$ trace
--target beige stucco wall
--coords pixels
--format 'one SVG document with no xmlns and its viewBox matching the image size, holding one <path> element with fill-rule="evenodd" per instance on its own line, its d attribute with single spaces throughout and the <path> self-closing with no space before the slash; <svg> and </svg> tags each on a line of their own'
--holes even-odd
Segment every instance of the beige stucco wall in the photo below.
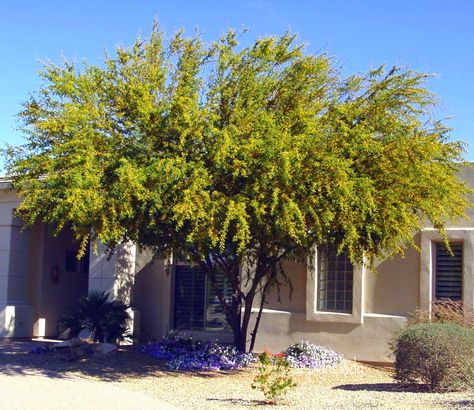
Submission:
<svg viewBox="0 0 474 410">
<path fill-rule="evenodd" d="M 365 299 L 374 298 L 365 305 L 371 309 L 363 312 L 363 324 L 316 321 L 307 321 L 306 308 L 307 273 L 305 264 L 292 261 L 285 261 L 282 266 L 292 281 L 293 291 L 290 298 L 288 287 L 282 286 L 279 299 L 276 291 L 271 293 L 265 307 L 257 339 L 256 350 L 269 349 L 279 351 L 300 340 L 309 340 L 315 343 L 328 346 L 335 350 L 343 353 L 349 358 L 355 358 L 359 360 L 386 361 L 390 360 L 389 342 L 393 335 L 405 322 L 404 316 L 416 305 L 418 299 L 417 272 L 419 254 L 410 249 L 404 259 L 397 257 L 380 265 L 377 273 L 368 272 L 365 274 L 364 287 L 370 296 Z M 135 282 L 132 301 L 134 307 L 140 311 L 142 340 L 164 337 L 172 327 L 172 302 L 173 296 L 172 275 L 166 273 L 163 260 L 151 261 L 150 252 L 137 252 Z M 204 338 L 211 338 L 217 336 L 194 331 L 181 334 Z M 415 288 L 410 292 L 405 293 L 404 284 L 395 286 L 397 271 L 405 285 Z M 408 310 L 403 310 L 402 303 L 407 303 Z M 258 297 L 253 306 L 257 307 L 259 303 Z M 224 339 L 230 342 L 231 337 Z M 415 262 L 415 267 L 410 265 Z"/>
<path fill-rule="evenodd" d="M 263 314 L 255 349 L 260 351 L 266 348 L 276 352 L 280 351 L 301 340 L 306 340 L 316 344 L 326 346 L 336 351 L 344 354 L 346 358 L 367 361 L 391 361 L 388 342 L 396 330 L 404 324 L 404 319 L 397 317 L 390 318 L 386 317 L 364 316 L 364 324 L 339 323 L 331 322 L 308 322 L 304 313 L 292 313 L 268 312 Z"/>
<path fill-rule="evenodd" d="M 133 291 L 132 304 L 140 313 L 140 340 L 145 341 L 152 339 L 159 339 L 167 334 L 171 329 L 171 313 L 172 297 L 171 274 L 165 268 L 165 261 L 161 259 L 152 259 L 152 253 L 148 250 L 138 250 L 136 256 L 136 263 L 135 286 Z"/>
<path fill-rule="evenodd" d="M 282 287 L 278 298 L 278 293 L 275 289 L 268 297 L 265 306 L 266 309 L 282 309 L 286 311 L 298 313 L 305 313 L 306 297 L 306 267 L 304 264 L 293 261 L 283 261 L 282 267 L 286 274 L 291 280 L 293 288 L 291 292 L 290 287 L 284 286 Z M 260 302 L 260 298 L 258 296 L 253 306 L 257 306 Z"/>
<path fill-rule="evenodd" d="M 130 304 L 134 284 L 136 247 L 130 243 L 125 243 L 121 245 L 110 255 L 101 243 L 97 242 L 97 252 L 91 252 L 90 256 L 89 275 L 89 291 L 104 291 L 109 293 L 110 297 L 122 300 L 126 303 Z"/>
<path fill-rule="evenodd" d="M 419 307 L 420 267 L 420 252 L 412 248 L 408 248 L 405 251 L 404 257 L 397 255 L 375 266 L 375 270 L 367 272 L 365 276 L 365 313 L 372 313 L 394 315 L 406 315 L 412 312 Z M 415 238 L 416 245 L 420 247 L 420 236 L 418 233 Z"/>
<path fill-rule="evenodd" d="M 393 335 L 406 321 L 405 316 L 417 307 L 419 291 L 419 277 L 417 269 L 419 269 L 419 254 L 414 250 L 408 250 L 404 258 L 396 257 L 379 265 L 376 272 L 365 272 L 363 276 L 363 285 L 365 294 L 362 315 L 362 323 L 342 323 L 333 318 L 329 321 L 321 320 L 308 320 L 305 306 L 307 298 L 306 290 L 308 277 L 305 264 L 287 261 L 282 266 L 292 281 L 293 291 L 291 299 L 289 297 L 289 289 L 283 286 L 280 292 L 280 303 L 275 291 L 270 296 L 263 313 L 256 344 L 256 350 L 267 348 L 277 352 L 301 340 L 308 340 L 314 343 L 327 346 L 339 352 L 344 353 L 346 357 L 372 361 L 391 361 L 389 342 Z M 260 304 L 258 299 L 254 304 L 255 308 Z M 253 319 L 255 319 L 257 309 L 254 309 Z"/>
</svg>

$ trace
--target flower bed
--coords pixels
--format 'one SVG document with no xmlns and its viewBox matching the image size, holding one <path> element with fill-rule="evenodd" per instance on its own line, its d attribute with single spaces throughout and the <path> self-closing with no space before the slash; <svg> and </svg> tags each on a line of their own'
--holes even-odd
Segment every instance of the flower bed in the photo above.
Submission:
<svg viewBox="0 0 474 410">
<path fill-rule="evenodd" d="M 190 339 L 185 339 L 177 337 L 170 337 L 158 342 L 148 344 L 141 347 L 140 351 L 152 357 L 166 361 L 166 365 L 170 370 L 193 371 L 201 371 L 228 370 L 241 368 L 256 361 L 254 355 L 250 353 L 245 353 L 237 351 L 233 346 L 221 344 L 216 342 L 207 342 Z"/>
<path fill-rule="evenodd" d="M 284 352 L 291 367 L 300 368 L 321 368 L 338 364 L 343 360 L 343 355 L 336 352 L 326 347 L 315 345 L 307 341 L 301 341 L 291 346 Z"/>
</svg>

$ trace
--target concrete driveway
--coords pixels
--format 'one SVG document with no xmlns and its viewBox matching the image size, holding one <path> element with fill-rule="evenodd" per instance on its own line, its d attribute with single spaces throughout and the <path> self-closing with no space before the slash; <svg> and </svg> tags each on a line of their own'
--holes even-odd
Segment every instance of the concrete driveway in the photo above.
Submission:
<svg viewBox="0 0 474 410">
<path fill-rule="evenodd" d="M 20 371 L 19 367 L 8 360 L 4 360 L 0 365 L 0 409 L 10 410 L 17 409 L 23 410 L 28 409 L 57 410 L 72 409 L 115 409 L 119 410 L 150 409 L 176 409 L 171 405 L 158 399 L 133 391 L 127 390 L 117 382 L 91 380 L 78 377 L 54 374 L 49 375 L 26 366 Z M 39 344 L 35 342 L 21 341 L 0 339 L 0 354 L 7 358 L 13 355 L 26 352 Z"/>
<path fill-rule="evenodd" d="M 40 409 L 44 410 L 85 409 L 115 409 L 119 410 L 140 409 L 172 409 L 176 408 L 167 403 L 139 393 L 125 390 L 115 383 L 95 381 L 78 378 L 56 379 L 41 375 L 27 374 L 29 375 L 0 375 L 0 409 Z"/>
</svg>

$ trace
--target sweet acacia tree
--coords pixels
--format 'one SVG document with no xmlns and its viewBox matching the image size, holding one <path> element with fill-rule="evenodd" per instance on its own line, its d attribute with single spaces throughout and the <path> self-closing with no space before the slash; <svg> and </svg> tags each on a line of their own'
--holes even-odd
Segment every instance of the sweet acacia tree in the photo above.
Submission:
<svg viewBox="0 0 474 410">
<path fill-rule="evenodd" d="M 462 144 L 449 141 L 449 130 L 428 115 L 436 101 L 424 85 L 427 75 L 395 68 L 386 73 L 383 68 L 343 79 L 328 56 L 307 54 L 292 34 L 258 39 L 249 47 L 240 47 L 233 31 L 211 44 L 204 44 L 198 35 L 187 39 L 181 32 L 167 41 L 156 25 L 147 41 L 137 40 L 131 48 L 118 48 L 113 56 L 106 56 L 103 66 L 47 63 L 42 71 L 43 85 L 25 104 L 20 116 L 27 144 L 7 150 L 7 166 L 15 188 L 24 200 L 18 210 L 27 225 L 39 220 L 53 226 L 56 233 L 68 225 L 82 244 L 82 252 L 90 240 L 100 240 L 111 248 L 126 240 L 153 250 L 156 255 L 180 254 L 207 274 L 223 307 L 237 348 L 245 351 L 250 333 L 252 349 L 262 309 L 269 289 L 291 279 L 279 267 L 284 258 L 302 258 L 317 245 L 330 242 L 356 262 L 373 260 L 411 244 L 413 233 L 427 220 L 442 231 L 445 219 L 463 216 L 468 189 L 456 177 L 462 153 Z M 216 271 L 224 272 L 233 296 L 226 298 L 216 279 Z M 258 293 L 262 297 L 255 327 L 250 331 L 251 308 Z"/>
</svg>

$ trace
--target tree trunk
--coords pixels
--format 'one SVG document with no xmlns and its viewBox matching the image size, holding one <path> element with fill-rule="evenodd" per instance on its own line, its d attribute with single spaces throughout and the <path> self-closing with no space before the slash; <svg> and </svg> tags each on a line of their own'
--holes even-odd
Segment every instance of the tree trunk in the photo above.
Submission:
<svg viewBox="0 0 474 410">
<path fill-rule="evenodd" d="M 249 325 L 251 317 L 251 312 L 253 300 L 254 300 L 255 292 L 249 292 L 245 297 L 245 304 L 242 308 L 242 304 L 239 305 L 238 309 L 232 310 L 231 317 L 228 318 L 228 321 L 231 327 L 233 334 L 233 339 L 235 347 L 238 351 L 247 352 L 247 338 Z M 243 314 L 241 313 L 243 308 Z"/>
<path fill-rule="evenodd" d="M 243 352 L 247 352 L 247 339 L 248 331 L 252 314 L 252 310 L 253 304 L 258 287 L 264 276 L 266 269 L 259 264 L 251 281 L 251 285 L 246 294 L 241 297 L 241 302 L 244 301 L 244 307 L 240 302 L 239 312 L 240 310 L 239 320 L 240 318 L 239 326 L 233 327 L 232 328 L 234 335 L 234 341 L 236 349 Z M 254 327 L 252 335 L 251 350 L 252 350 L 255 343 L 256 333 L 258 329 L 258 325 L 260 321 L 261 311 L 263 307 L 262 303 L 259 313 L 258 321 Z M 264 288 L 264 292 L 265 294 L 268 288 L 268 282 Z M 263 301 L 266 299 L 263 295 Z M 243 308 L 243 315 L 242 312 L 242 306 Z"/>
<path fill-rule="evenodd" d="M 245 337 L 242 337 L 241 320 L 241 311 L 240 306 L 238 310 L 233 310 L 230 318 L 228 318 L 229 326 L 230 324 L 233 334 L 233 339 L 235 348 L 240 351 L 245 351 L 246 346 L 245 345 Z"/>
<path fill-rule="evenodd" d="M 233 341 L 236 349 L 243 352 L 247 352 L 247 339 L 253 304 L 257 290 L 269 269 L 268 259 L 265 254 L 261 254 L 257 262 L 254 273 L 250 281 L 250 286 L 246 294 L 243 293 L 241 287 L 242 285 L 238 265 L 234 264 L 227 264 L 220 261 L 215 255 L 213 259 L 209 258 L 204 261 L 199 261 L 200 265 L 210 280 L 226 315 L 226 319 L 232 330 L 233 336 Z M 222 289 L 217 286 L 215 271 L 218 269 L 225 272 L 226 276 L 232 285 L 233 294 L 231 301 L 226 300 Z M 264 285 L 260 307 L 252 333 L 251 340 L 250 351 L 253 349 L 262 314 L 263 306 L 270 282 L 270 280 Z"/>
<path fill-rule="evenodd" d="M 249 352 L 252 352 L 254 348 L 256 340 L 257 333 L 261 319 L 264 303 L 265 305 L 266 296 L 269 286 L 271 282 L 272 281 L 268 280 L 264 287 L 262 292 L 260 304 L 259 309 L 255 323 L 254 328 L 251 334 L 251 340 L 249 348 Z"/>
</svg>

